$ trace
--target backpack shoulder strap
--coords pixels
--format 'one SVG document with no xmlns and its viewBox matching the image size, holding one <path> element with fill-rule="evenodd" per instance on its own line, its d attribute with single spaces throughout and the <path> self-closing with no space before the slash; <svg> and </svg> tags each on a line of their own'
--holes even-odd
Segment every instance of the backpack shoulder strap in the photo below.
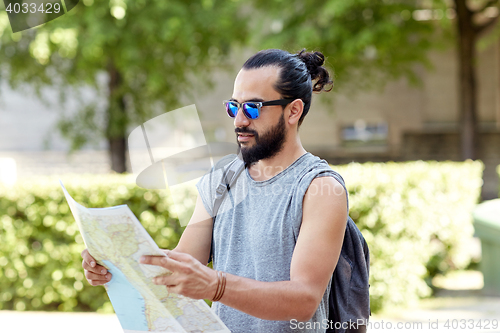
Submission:
<svg viewBox="0 0 500 333">
<path fill-rule="evenodd" d="M 245 167 L 244 162 L 238 158 L 237 158 L 231 162 L 223 173 L 220 183 L 216 189 L 216 194 L 214 203 L 212 211 L 212 217 L 215 217 L 226 195 L 230 188 L 235 182 Z"/>
<path fill-rule="evenodd" d="M 239 158 L 234 159 L 236 160 L 231 161 L 226 169 L 223 173 L 220 183 L 216 189 L 216 195 L 213 207 L 212 208 L 212 217 L 213 221 L 212 230 L 212 243 L 210 248 L 209 261 L 213 262 L 214 244 L 213 245 L 214 239 L 214 227 L 216 216 L 221 205 L 227 193 L 231 187 L 235 182 L 245 167 L 244 162 Z"/>
</svg>

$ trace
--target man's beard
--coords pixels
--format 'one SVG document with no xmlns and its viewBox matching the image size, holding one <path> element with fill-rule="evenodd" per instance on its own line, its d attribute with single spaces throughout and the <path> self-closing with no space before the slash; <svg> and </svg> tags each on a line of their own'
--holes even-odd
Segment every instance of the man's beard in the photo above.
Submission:
<svg viewBox="0 0 500 333">
<path fill-rule="evenodd" d="M 283 148 L 286 137 L 286 129 L 284 117 L 284 113 L 277 124 L 264 134 L 260 135 L 255 131 L 244 128 L 236 128 L 234 132 L 247 133 L 254 135 L 255 142 L 253 146 L 249 147 L 241 147 L 241 143 L 237 141 L 239 147 L 238 154 L 241 152 L 243 160 L 246 166 L 249 166 L 261 160 L 271 158 L 280 152 Z"/>
</svg>

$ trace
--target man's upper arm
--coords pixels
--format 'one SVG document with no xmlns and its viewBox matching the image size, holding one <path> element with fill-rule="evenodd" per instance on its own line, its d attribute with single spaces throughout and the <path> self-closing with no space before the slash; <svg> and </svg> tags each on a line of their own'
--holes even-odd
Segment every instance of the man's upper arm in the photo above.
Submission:
<svg viewBox="0 0 500 333">
<path fill-rule="evenodd" d="M 319 304 L 337 263 L 341 250 L 348 216 L 346 192 L 343 186 L 334 177 L 320 177 L 313 180 L 304 196 L 302 222 L 291 264 L 290 280 L 303 282 L 310 290 Z"/>
<path fill-rule="evenodd" d="M 193 214 L 180 239 L 178 244 L 174 250 L 177 251 L 187 253 L 191 255 L 205 265 L 208 263 L 210 252 L 212 236 L 213 220 L 212 218 L 204 206 L 200 195 L 198 195 L 195 207 Z"/>
</svg>

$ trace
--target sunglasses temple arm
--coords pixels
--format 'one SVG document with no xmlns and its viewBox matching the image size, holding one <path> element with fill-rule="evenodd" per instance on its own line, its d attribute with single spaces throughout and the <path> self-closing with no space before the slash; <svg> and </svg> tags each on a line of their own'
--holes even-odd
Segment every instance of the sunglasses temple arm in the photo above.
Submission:
<svg viewBox="0 0 500 333">
<path fill-rule="evenodd" d="M 293 101 L 293 99 L 283 99 L 281 100 L 265 102 L 262 102 L 262 106 L 266 106 L 281 105 L 286 105 Z"/>
</svg>

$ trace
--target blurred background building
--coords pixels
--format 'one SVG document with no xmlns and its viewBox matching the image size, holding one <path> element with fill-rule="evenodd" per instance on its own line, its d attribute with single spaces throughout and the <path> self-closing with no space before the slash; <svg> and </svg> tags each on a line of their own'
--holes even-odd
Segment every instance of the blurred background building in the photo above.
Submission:
<svg viewBox="0 0 500 333">
<path fill-rule="evenodd" d="M 302 141 L 307 150 L 335 164 L 372 161 L 378 162 L 416 160 L 460 160 L 458 93 L 458 64 L 454 50 L 430 52 L 430 58 L 435 68 L 431 71 L 422 69 L 418 71 L 422 81 L 421 87 L 410 86 L 405 80 L 391 81 L 382 91 L 360 92 L 353 96 L 335 91 L 314 97 L 311 110 L 300 129 Z M 56 92 L 46 88 L 43 95 L 54 103 L 46 106 L 33 94 L 24 91 L 13 91 L 4 83 L 0 109 L 0 157 L 14 159 L 18 177 L 37 174 L 85 173 L 108 173 L 110 169 L 105 141 L 68 155 L 70 144 L 62 138 L 55 126 L 60 113 L 70 114 L 78 111 L 78 102 L 70 100 L 63 106 L 57 103 Z M 479 105 L 479 137 L 478 158 L 485 164 L 483 194 L 484 199 L 497 198 L 499 186 L 495 168 L 500 162 L 500 43 L 495 43 L 479 53 L 478 65 Z M 249 51 L 233 56 L 234 71 L 214 73 L 215 87 L 194 99 L 201 117 L 206 135 L 228 140 L 234 136 L 233 122 L 224 112 L 221 101 L 231 97 L 233 81 L 241 65 L 253 51 Z M 2 170 L 12 170 L 12 165 L 5 162 Z M 92 95 L 90 88 L 86 93 Z"/>
<path fill-rule="evenodd" d="M 65 14 L 38 27 L 13 33 L 6 10 L 0 9 L 0 183 L 12 184 L 32 176 L 55 175 L 74 180 L 74 190 L 87 205 L 103 207 L 127 203 L 161 248 L 173 248 L 183 232 L 165 191 L 151 191 L 134 185 L 124 186 L 132 177 L 111 174 L 132 172 L 128 154 L 127 139 L 132 130 L 161 114 L 195 103 L 207 142 L 235 142 L 234 125 L 223 109 L 222 101 L 231 97 L 234 79 L 246 59 L 259 50 L 270 48 L 319 50 L 327 56 L 326 66 L 334 70 L 335 84 L 333 91 L 314 96 L 311 110 L 299 130 L 304 148 L 332 163 L 345 178 L 353 204 L 349 211 L 371 247 L 371 302 L 374 312 L 410 304 L 421 298 L 457 291 L 450 302 L 462 317 L 481 318 L 497 314 L 499 299 L 476 298 L 488 281 L 477 268 L 482 255 L 478 239 L 473 237 L 472 211 L 478 202 L 482 176 L 482 200 L 498 197 L 499 183 L 495 169 L 500 159 L 500 0 L 331 0 L 319 1 L 281 0 L 196 1 L 83 0 Z M 83 245 L 58 184 L 50 177 L 35 177 L 17 183 L 15 189 L 0 187 L 0 310 L 113 311 L 103 292 L 85 284 L 79 256 Z M 461 163 L 389 163 L 340 165 L 357 162 L 416 161 L 466 161 Z M 462 295 L 470 312 L 462 312 L 455 297 Z M 181 200 L 187 213 L 195 200 Z M 432 317 L 425 312 L 419 318 L 426 322 Z"/>
</svg>

